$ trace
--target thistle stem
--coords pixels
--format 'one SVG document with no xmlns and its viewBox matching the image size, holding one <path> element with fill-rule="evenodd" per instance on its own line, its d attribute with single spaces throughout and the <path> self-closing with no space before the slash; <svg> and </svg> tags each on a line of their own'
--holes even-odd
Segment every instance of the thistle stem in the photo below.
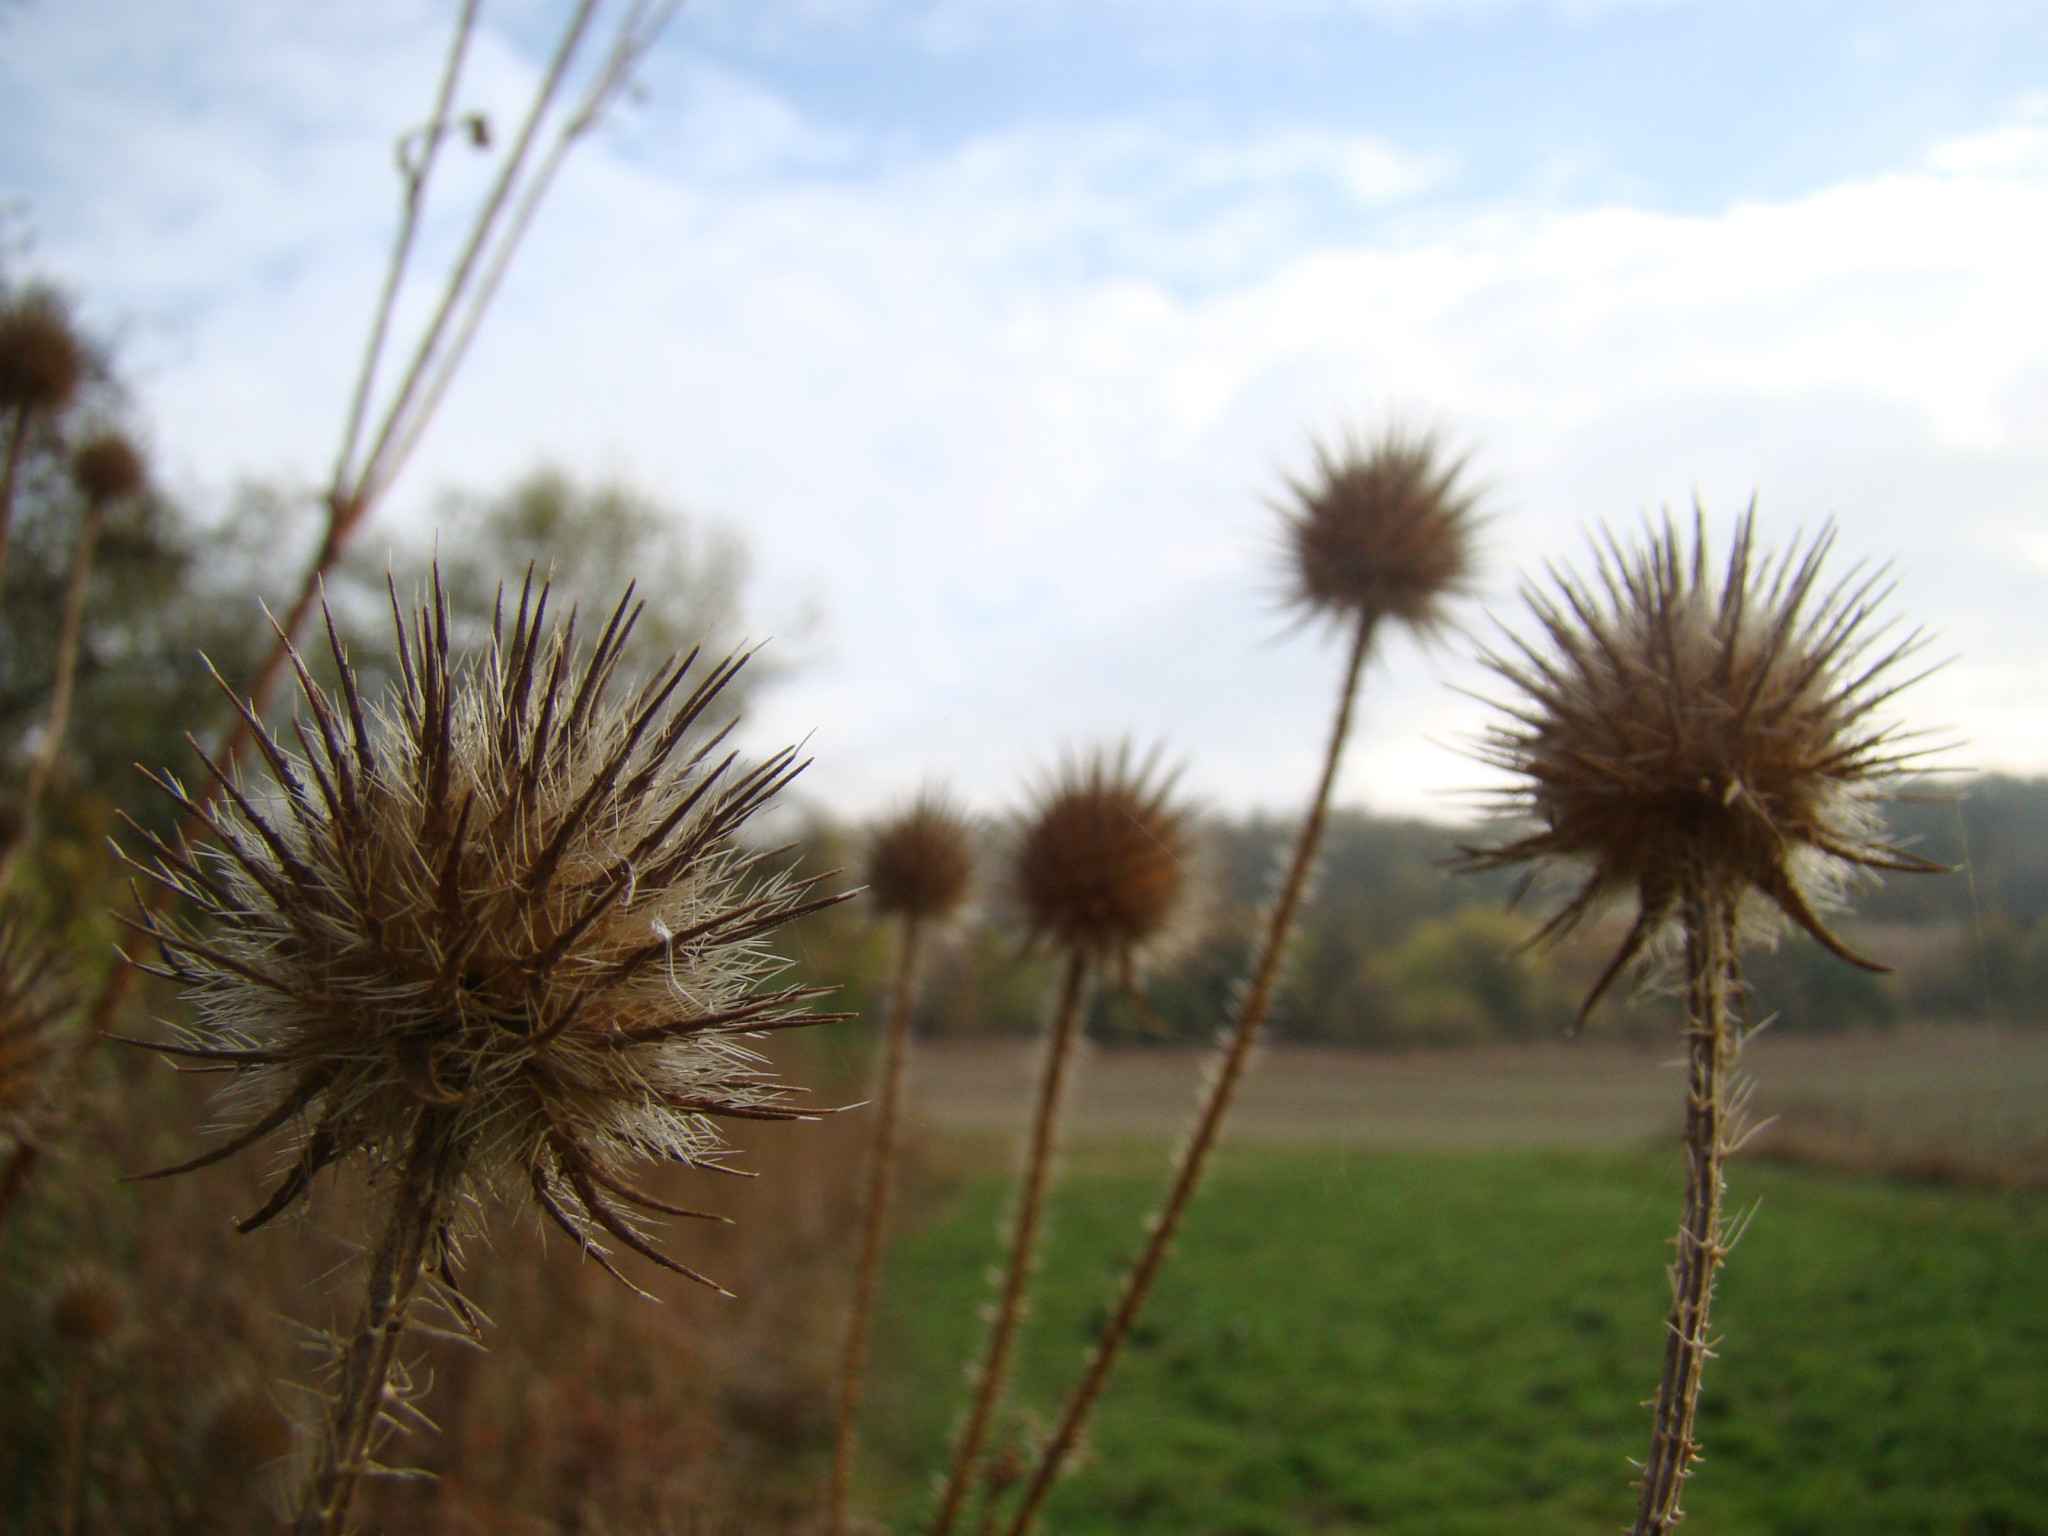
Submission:
<svg viewBox="0 0 2048 1536">
<path fill-rule="evenodd" d="M 24 401 L 16 407 L 4 461 L 0 461 L 0 578 L 3 578 L 11 543 L 12 514 L 21 463 L 24 459 L 33 406 Z"/>
<path fill-rule="evenodd" d="M 85 604 L 97 543 L 103 520 L 103 508 L 97 500 L 88 500 L 73 563 L 60 630 L 52 695 L 41 740 L 26 777 L 22 795 L 20 832 L 0 858 L 0 890 L 8 885 L 17 864 L 37 841 L 40 804 L 61 752 L 73 695 Z"/>
<path fill-rule="evenodd" d="M 1735 1138 L 1735 1113 L 1727 1088 L 1741 1040 L 1732 1021 L 1735 970 L 1733 897 L 1718 880 L 1695 876 L 1684 896 L 1689 1081 L 1684 1133 L 1686 1172 L 1683 1215 L 1670 1274 L 1673 1292 L 1660 1383 L 1654 1400 L 1652 1445 L 1639 1484 L 1641 1499 L 1631 1536 L 1664 1536 L 1684 1518 L 1680 1503 L 1683 1485 L 1699 1452 L 1693 1433 L 1704 1362 L 1712 1352 L 1707 1323 L 1717 1272 L 1728 1251 L 1721 1232 L 1724 1163 Z"/>
<path fill-rule="evenodd" d="M 427 1257 L 448 1217 L 451 1184 L 459 1162 L 455 1115 L 446 1109 L 429 1108 L 421 1110 L 394 1189 L 390 1217 L 374 1258 L 363 1310 L 343 1359 L 332 1420 L 291 1532 L 293 1536 L 343 1536 L 359 1481 L 371 1460 L 398 1347 Z"/>
<path fill-rule="evenodd" d="M 57 1529 L 61 1536 L 77 1536 L 82 1501 L 91 1404 L 88 1387 L 88 1364 L 80 1360 L 75 1364 L 65 1394 L 64 1419 L 65 1448 Z"/>
<path fill-rule="evenodd" d="M 1263 945 L 1228 1042 L 1199 1110 L 1195 1127 L 1180 1157 L 1166 1202 L 1153 1222 L 1146 1246 L 1129 1272 L 1116 1307 L 1035 1468 L 1009 1529 L 1010 1536 L 1025 1536 L 1077 1440 L 1142 1310 L 1201 1180 L 1271 1004 L 1284 949 L 1306 890 L 1308 877 L 1327 822 L 1330 799 L 1353 718 L 1358 689 L 1374 634 L 1374 614 L 1359 615 L 1317 790 L 1300 831 L 1283 884 L 1270 916 Z"/>
<path fill-rule="evenodd" d="M 1069 956 L 1040 1083 L 1023 1181 L 1004 1280 L 977 1387 L 931 1536 L 950 1536 L 970 1492 L 996 1407 L 1006 1381 L 1017 1332 L 1023 1314 L 1043 1210 L 1058 1117 L 1086 993 L 1086 960 L 1077 948 Z"/>
<path fill-rule="evenodd" d="M 904 918 L 879 1082 L 877 1119 L 855 1293 L 841 1367 L 838 1416 L 828 1498 L 828 1536 L 845 1536 L 856 1425 L 861 1399 L 872 1317 L 878 1289 L 883 1241 L 894 1184 L 910 1036 L 925 925 L 913 916 Z"/>
</svg>

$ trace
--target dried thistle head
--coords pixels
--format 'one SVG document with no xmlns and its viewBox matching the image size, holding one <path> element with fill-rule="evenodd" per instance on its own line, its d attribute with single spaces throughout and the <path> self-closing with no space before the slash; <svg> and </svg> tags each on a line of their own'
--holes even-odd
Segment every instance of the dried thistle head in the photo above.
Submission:
<svg viewBox="0 0 2048 1536">
<path fill-rule="evenodd" d="M 88 357 L 59 298 L 44 289 L 28 289 L 0 308 L 0 409 L 33 413 L 53 413 L 63 410 L 75 396 L 88 369 Z"/>
<path fill-rule="evenodd" d="M 73 482 L 87 501 L 98 507 L 104 507 L 140 491 L 146 477 L 144 462 L 140 452 L 124 434 L 110 430 L 89 437 L 73 454 L 71 468 Z"/>
<path fill-rule="evenodd" d="M 965 816 L 946 794 L 927 789 L 905 810 L 880 825 L 871 836 L 867 849 L 866 884 L 874 905 L 881 913 L 922 921 L 944 920 L 964 901 L 974 874 L 973 832 Z"/>
<path fill-rule="evenodd" d="M 194 918 L 147 918 L 166 975 L 184 984 L 197 1021 L 155 1049 L 234 1074 L 225 1100 L 236 1128 L 226 1142 L 168 1174 L 207 1165 L 283 1131 L 296 1151 L 287 1174 L 241 1230 L 256 1228 L 303 1199 L 319 1171 L 353 1155 L 389 1167 L 427 1112 L 448 1117 L 450 1199 L 521 1189 L 601 1263 L 600 1233 L 686 1274 L 647 1240 L 626 1207 L 686 1215 L 625 1182 L 638 1160 L 715 1167 L 723 1149 L 715 1119 L 801 1119 L 740 1036 L 837 1018 L 805 1010 L 819 989 L 760 987 L 783 965 L 764 946 L 779 925 L 840 898 L 816 898 L 818 880 L 764 872 L 778 851 L 749 853 L 736 841 L 747 820 L 800 770 L 792 748 L 748 768 L 718 735 L 695 747 L 693 730 L 745 657 L 699 669 L 694 654 L 659 670 L 623 705 L 606 697 L 636 615 L 629 592 L 588 652 L 578 652 L 573 625 L 547 622 L 548 590 L 529 581 L 509 626 L 500 618 L 481 657 L 451 659 L 448 604 L 438 585 L 408 623 L 393 593 L 401 675 L 381 709 L 365 702 L 330 620 L 327 636 L 340 682 L 330 696 L 293 657 L 305 708 L 287 748 L 240 707 L 270 776 L 260 788 L 206 761 L 221 796 L 203 807 L 169 779 L 158 781 L 214 838 L 206 849 L 152 842 L 151 876 L 183 899 Z"/>
<path fill-rule="evenodd" d="M 38 935 L 23 915 L 10 909 L 0 914 L 0 1150 L 33 1144 L 42 1134 L 53 1107 L 51 1096 L 72 1025 L 76 998 L 58 948 Z"/>
<path fill-rule="evenodd" d="M 1467 590 L 1473 574 L 1477 492 L 1462 483 L 1466 461 L 1447 457 L 1435 435 L 1391 426 L 1370 442 L 1348 432 L 1340 445 L 1314 444 L 1315 472 L 1303 480 L 1290 479 L 1291 502 L 1276 505 L 1286 522 L 1288 602 L 1308 616 L 1370 623 L 1388 617 L 1425 633 L 1441 625 L 1445 601 Z"/>
<path fill-rule="evenodd" d="M 1562 935 L 1611 898 L 1635 897 L 1635 923 L 1585 1003 L 1586 1012 L 1677 911 L 1688 892 L 1715 889 L 1738 905 L 1773 908 L 1843 959 L 1871 970 L 1885 969 L 1848 949 L 1816 913 L 1848 877 L 1868 870 L 1933 871 L 1940 867 L 1882 841 L 1875 803 L 1913 757 L 1899 727 L 1876 716 L 1905 683 L 1895 669 L 1921 646 L 1917 633 L 1898 638 L 1876 612 L 1890 591 L 1884 572 L 1856 569 L 1831 587 L 1820 582 L 1835 530 L 1773 556 L 1755 552 L 1753 515 L 1740 518 L 1724 568 L 1711 564 L 1702 513 L 1687 540 L 1668 519 L 1641 548 L 1624 549 L 1609 535 L 1599 550 L 1593 579 L 1554 572 L 1554 593 L 1525 592 L 1541 634 L 1487 660 L 1520 694 L 1482 743 L 1481 756 L 1521 780 L 1506 806 L 1537 829 L 1498 848 L 1467 850 L 1478 865 L 1567 863 L 1585 870 L 1583 885 L 1536 936 Z"/>
<path fill-rule="evenodd" d="M 232 1479 L 246 1479 L 290 1455 L 293 1444 L 291 1422 L 267 1392 L 246 1387 L 222 1398 L 207 1417 L 200 1440 L 203 1459 L 210 1468 Z"/>
<path fill-rule="evenodd" d="M 129 1304 L 126 1290 L 114 1277 L 96 1269 L 79 1268 L 67 1276 L 50 1296 L 48 1321 L 53 1335 L 72 1348 L 91 1349 L 104 1345 L 114 1337 L 128 1319 Z"/>
<path fill-rule="evenodd" d="M 1174 775 L 1159 773 L 1156 756 L 1135 764 L 1127 745 L 1068 760 L 1046 785 L 1015 849 L 1015 883 L 1026 927 L 1034 938 L 1062 949 L 1126 965 L 1167 935 L 1188 891 L 1193 832 L 1191 809 L 1173 799 Z"/>
</svg>

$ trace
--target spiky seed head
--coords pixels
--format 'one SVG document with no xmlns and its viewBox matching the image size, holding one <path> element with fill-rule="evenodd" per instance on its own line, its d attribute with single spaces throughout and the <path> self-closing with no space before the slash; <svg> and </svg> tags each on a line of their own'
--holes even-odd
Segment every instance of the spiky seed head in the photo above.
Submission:
<svg viewBox="0 0 2048 1536">
<path fill-rule="evenodd" d="M 1166 935 L 1189 890 L 1188 866 L 1193 842 L 1192 811 L 1173 799 L 1174 775 L 1159 773 L 1156 756 L 1135 764 L 1128 746 L 1068 760 L 1045 786 L 1016 846 L 1015 881 L 1025 924 L 1035 938 L 1061 949 L 1126 963 Z"/>
<path fill-rule="evenodd" d="M 297 1158 L 266 1204 L 239 1225 L 251 1230 L 299 1201 L 321 1169 L 352 1156 L 392 1167 L 429 1111 L 442 1118 L 455 1197 L 522 1190 L 597 1258 L 603 1234 L 676 1270 L 628 1216 L 628 1205 L 680 1214 L 625 1181 L 639 1160 L 714 1166 L 723 1151 L 716 1118 L 801 1119 L 742 1036 L 834 1018 L 806 1010 L 818 989 L 760 987 L 782 964 L 764 945 L 785 921 L 836 901 L 736 841 L 747 821 L 802 768 L 788 749 L 750 767 L 696 728 L 745 659 L 670 662 L 618 705 L 607 694 L 637 614 L 629 592 L 587 652 L 567 625 L 547 622 L 548 591 L 529 580 L 509 625 L 500 620 L 480 657 L 451 657 L 449 607 L 438 583 L 409 622 L 394 597 L 400 676 L 381 708 L 364 700 L 330 620 L 327 634 L 339 685 L 332 695 L 297 667 L 303 706 L 290 749 L 241 710 L 269 772 L 260 786 L 208 764 L 221 795 L 203 808 L 167 778 L 162 784 L 212 834 L 205 848 L 152 842 L 150 875 L 184 900 L 191 918 L 149 918 L 167 976 L 186 985 L 196 1022 L 155 1048 L 232 1072 L 226 1103 L 240 1127 L 223 1145 L 170 1173 L 204 1165 L 279 1132 L 293 1139 Z"/>
<path fill-rule="evenodd" d="M 74 1347 L 89 1348 L 103 1344 L 117 1333 L 128 1316 L 128 1300 L 124 1289 L 113 1277 L 96 1270 L 80 1270 L 63 1281 L 50 1300 L 49 1318 L 52 1331 L 59 1339 Z"/>
<path fill-rule="evenodd" d="M 222 1399 L 207 1418 L 202 1439 L 202 1451 L 207 1464 L 230 1477 L 247 1477 L 287 1457 L 293 1447 L 290 1421 L 266 1392 L 244 1389 Z"/>
<path fill-rule="evenodd" d="M 73 482 L 90 503 L 103 507 L 132 495 L 142 487 L 145 479 L 145 467 L 141 454 L 125 435 L 117 431 L 106 431 L 92 436 L 74 452 L 71 468 Z"/>
<path fill-rule="evenodd" d="M 1286 523 L 1288 600 L 1304 614 L 1347 621 L 1393 619 L 1425 633 L 1440 626 L 1447 600 L 1466 591 L 1473 575 L 1477 493 L 1464 484 L 1465 461 L 1447 456 L 1435 435 L 1391 425 L 1372 441 L 1348 432 L 1339 445 L 1314 444 L 1315 472 L 1290 484 L 1291 500 L 1276 504 Z"/>
<path fill-rule="evenodd" d="M 57 1106 L 51 1101 L 74 1018 L 76 998 L 60 952 L 20 912 L 0 908 L 0 1151 L 36 1142 Z"/>
<path fill-rule="evenodd" d="M 1725 566 L 1711 561 L 1702 513 L 1687 537 L 1668 519 L 1634 549 L 1604 536 L 1592 579 L 1554 572 L 1553 591 L 1524 590 L 1538 633 L 1487 660 L 1520 693 L 1483 741 L 1480 754 L 1518 780 L 1504 807 L 1536 829 L 1501 846 L 1467 851 L 1481 865 L 1565 863 L 1583 872 L 1583 884 L 1538 935 L 1560 936 L 1612 898 L 1635 898 L 1636 922 L 1584 1005 L 1586 1010 L 1674 916 L 1689 891 L 1713 890 L 1762 914 L 1774 909 L 1840 957 L 1861 967 L 1884 969 L 1844 946 L 1817 915 L 1848 877 L 1870 870 L 1933 871 L 1940 867 L 1883 841 L 1876 806 L 1888 786 L 1918 755 L 1878 713 L 1903 685 L 1898 665 L 1921 647 L 1918 632 L 1901 637 L 1877 612 L 1891 591 L 1884 572 L 1858 568 L 1830 587 L 1820 580 L 1835 529 L 1774 556 L 1756 552 L 1753 513 L 1739 519 Z"/>
<path fill-rule="evenodd" d="M 63 410 L 75 396 L 87 370 L 87 357 L 61 302 L 46 290 L 30 289 L 0 308 L 0 410 L 53 414 Z"/>
<path fill-rule="evenodd" d="M 942 792 L 927 789 L 909 807 L 875 829 L 867 848 L 866 885 L 876 908 L 884 914 L 925 921 L 943 920 L 959 906 L 968 892 L 974 874 L 973 833 L 963 812 Z"/>
</svg>

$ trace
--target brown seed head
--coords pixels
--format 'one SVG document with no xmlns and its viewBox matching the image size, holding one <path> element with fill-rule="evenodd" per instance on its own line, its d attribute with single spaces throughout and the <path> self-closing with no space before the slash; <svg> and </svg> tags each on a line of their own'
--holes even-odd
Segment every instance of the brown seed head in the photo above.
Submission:
<svg viewBox="0 0 2048 1536">
<path fill-rule="evenodd" d="M 290 1422 L 266 1392 L 244 1389 L 223 1400 L 208 1418 L 201 1443 L 205 1460 L 211 1467 L 231 1477 L 246 1477 L 284 1458 L 293 1448 Z"/>
<path fill-rule="evenodd" d="M 1171 799 L 1173 776 L 1156 773 L 1156 758 L 1134 766 L 1128 746 L 1067 762 L 1042 792 L 1036 812 L 1022 833 L 1016 852 L 1016 883 L 1027 928 L 1037 938 L 1063 949 L 1126 962 L 1165 935 L 1188 890 L 1188 860 L 1192 849 L 1192 812 Z"/>
<path fill-rule="evenodd" d="M 127 1316 L 127 1299 L 123 1288 L 111 1277 L 92 1270 L 72 1275 L 52 1297 L 49 1316 L 51 1328 L 58 1338 L 75 1347 L 90 1347 L 105 1343 L 118 1331 Z"/>
<path fill-rule="evenodd" d="M 1445 602 L 1468 588 L 1473 571 L 1472 541 L 1477 494 L 1461 485 L 1464 460 L 1447 460 L 1435 436 L 1391 427 L 1372 443 L 1348 434 L 1339 448 L 1315 444 L 1316 472 L 1305 480 L 1290 480 L 1292 503 L 1277 506 L 1287 524 L 1289 601 L 1307 614 L 1349 620 L 1391 618 L 1425 633 L 1441 625 Z"/>
<path fill-rule="evenodd" d="M 220 1159 L 279 1130 L 295 1138 L 298 1160 L 245 1231 L 295 1204 L 323 1168 L 354 1155 L 389 1168 L 429 1110 L 443 1116 L 455 1169 L 450 1196 L 522 1190 L 596 1256 L 599 1232 L 676 1269 L 638 1230 L 625 1208 L 670 1209 L 624 1182 L 639 1160 L 710 1166 L 723 1154 L 715 1118 L 801 1119 L 739 1036 L 835 1018 L 806 1011 L 807 988 L 759 989 L 783 964 L 764 947 L 783 922 L 834 901 L 739 846 L 740 829 L 802 766 L 787 749 L 751 767 L 686 744 L 744 657 L 699 670 L 691 659 L 662 668 L 623 707 L 606 696 L 637 614 L 627 594 L 594 646 L 579 655 L 573 626 L 547 623 L 548 591 L 529 582 L 510 624 L 497 623 L 483 656 L 452 660 L 445 594 L 407 621 L 394 598 L 401 676 L 381 711 L 368 705 L 329 623 L 338 694 L 298 673 L 305 709 L 291 750 L 252 724 L 270 779 L 259 791 L 212 767 L 223 795 L 203 811 L 170 780 L 160 782 L 212 832 L 210 849 L 153 843 L 149 875 L 182 897 L 195 918 L 151 918 L 166 975 L 186 985 L 196 1021 L 158 1049 L 228 1069 L 239 1133 L 185 1168 Z"/>
<path fill-rule="evenodd" d="M 64 1053 L 76 999 L 57 947 L 41 938 L 24 916 L 8 910 L 0 916 L 0 1148 L 7 1149 L 36 1141 L 55 1107 L 50 1097 Z"/>
<path fill-rule="evenodd" d="M 943 793 L 927 790 L 905 811 L 879 826 L 868 845 L 866 882 L 872 901 L 880 912 L 916 920 L 940 920 L 950 915 L 967 895 L 974 869 L 972 832 L 964 815 Z"/>
<path fill-rule="evenodd" d="M 1538 829 L 1501 847 L 1467 850 L 1477 865 L 1566 861 L 1586 871 L 1583 886 L 1538 935 L 1561 936 L 1611 897 L 1636 898 L 1636 923 L 1584 1006 L 1587 1011 L 1693 891 L 1716 889 L 1738 902 L 1757 896 L 1851 964 L 1882 970 L 1841 944 L 1815 912 L 1846 876 L 1860 870 L 1931 871 L 1939 867 L 1880 840 L 1874 804 L 1889 782 L 1917 756 L 1876 713 L 1903 685 L 1893 669 L 1921 646 L 1918 633 L 1896 640 L 1874 613 L 1890 591 L 1883 572 L 1852 571 L 1840 584 L 1822 588 L 1819 575 L 1835 531 L 1773 557 L 1754 553 L 1752 516 L 1739 520 L 1725 569 L 1711 567 L 1702 513 L 1688 542 L 1668 520 L 1643 547 L 1625 551 L 1610 535 L 1599 550 L 1595 579 L 1555 573 L 1555 593 L 1525 592 L 1541 635 L 1488 662 L 1522 694 L 1483 741 L 1480 755 L 1521 780 L 1507 806 Z"/>
<path fill-rule="evenodd" d="M 71 469 L 74 483 L 87 500 L 97 506 L 103 507 L 134 494 L 144 484 L 145 470 L 142 456 L 125 435 L 112 430 L 92 436 L 74 452 Z"/>
<path fill-rule="evenodd" d="M 0 308 L 0 410 L 54 413 L 63 410 L 76 394 L 87 369 L 87 356 L 59 300 L 45 290 L 29 290 Z"/>
</svg>

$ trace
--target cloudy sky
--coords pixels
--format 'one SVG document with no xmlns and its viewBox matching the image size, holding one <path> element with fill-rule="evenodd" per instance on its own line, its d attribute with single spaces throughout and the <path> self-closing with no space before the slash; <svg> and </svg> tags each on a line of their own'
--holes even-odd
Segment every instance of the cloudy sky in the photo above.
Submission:
<svg viewBox="0 0 2048 1536">
<path fill-rule="evenodd" d="M 1518 572 L 1584 551 L 1586 530 L 1702 501 L 1719 529 L 1753 496 L 1772 539 L 1837 518 L 1842 559 L 1895 562 L 1898 610 L 1955 660 L 1903 706 L 1968 740 L 1956 762 L 2048 773 L 2048 5 L 1988 0 L 690 0 L 642 74 L 643 92 L 569 163 L 448 406 L 367 540 L 423 519 L 441 489 L 493 487 L 545 458 L 587 474 L 617 473 L 742 531 L 754 553 L 753 624 L 802 664 L 754 723 L 759 741 L 811 735 L 814 793 L 858 811 L 937 775 L 994 808 L 1063 748 L 1130 734 L 1186 759 L 1188 784 L 1227 806 L 1287 808 L 1305 795 L 1339 658 L 1275 610 L 1271 498 L 1307 460 L 1310 437 L 1398 416 L 1440 426 L 1487 487 L 1489 569 L 1470 629 L 1514 618 Z M 159 453 L 194 504 L 218 506 L 242 476 L 310 486 L 325 475 L 396 205 L 392 143 L 425 115 L 454 0 L 13 0 L 0 10 L 0 194 L 32 247 L 11 266 L 63 281 L 121 346 Z M 1450 685 L 1479 682 L 1462 640 L 1430 653 L 1390 644 L 1374 674 L 1344 796 L 1385 809 L 1452 815 L 1479 772 L 1457 752 L 1484 714 Z M 489 0 L 460 104 L 510 122 L 540 66 L 560 0 Z M 489 159 L 474 155 L 444 183 L 452 199 L 479 184 Z"/>
</svg>

